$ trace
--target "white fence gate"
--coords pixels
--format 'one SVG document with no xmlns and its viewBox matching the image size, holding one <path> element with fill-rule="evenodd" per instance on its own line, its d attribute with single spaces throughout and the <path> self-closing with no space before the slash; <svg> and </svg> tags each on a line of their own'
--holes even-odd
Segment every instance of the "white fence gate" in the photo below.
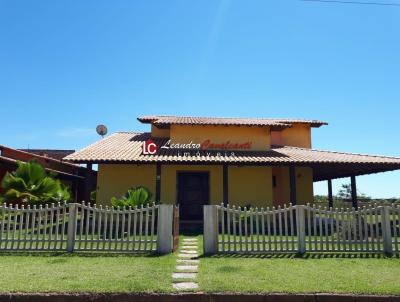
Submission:
<svg viewBox="0 0 400 302">
<path fill-rule="evenodd" d="M 18 250 L 66 250 L 70 252 L 77 251 L 138 252 L 149 252 L 168 253 L 172 251 L 172 231 L 173 205 L 149 205 L 145 207 L 119 209 L 98 207 L 84 204 L 65 204 L 27 207 L 9 206 L 5 204 L 0 207 L 0 249 L 9 251 Z"/>
<path fill-rule="evenodd" d="M 400 253 L 400 206 L 384 206 L 366 207 L 358 210 L 352 209 L 331 209 L 305 205 L 287 206 L 269 209 L 245 208 L 212 205 L 204 207 L 204 253 L 282 253 L 333 252 L 384 253 L 388 254 Z"/>
</svg>

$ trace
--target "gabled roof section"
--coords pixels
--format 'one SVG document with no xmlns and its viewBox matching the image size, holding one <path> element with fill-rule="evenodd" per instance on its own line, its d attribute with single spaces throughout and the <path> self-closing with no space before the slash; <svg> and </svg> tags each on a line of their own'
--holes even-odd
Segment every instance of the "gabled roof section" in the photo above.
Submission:
<svg viewBox="0 0 400 302">
<path fill-rule="evenodd" d="M 169 164 L 174 163 L 214 164 L 229 163 L 236 165 L 246 164 L 253 165 L 287 166 L 291 165 L 313 167 L 315 181 L 348 176 L 375 173 L 400 169 L 400 158 L 396 157 L 380 156 L 339 152 L 317 150 L 286 146 L 274 147 L 266 151 L 234 151 L 233 155 L 225 156 L 223 152 L 215 150 L 211 151 L 207 150 L 191 151 L 189 155 L 183 155 L 182 150 L 172 149 L 161 149 L 154 155 L 142 155 L 142 143 L 152 137 L 150 133 L 124 132 L 117 132 L 87 147 L 64 158 L 64 160 L 80 163 L 161 163 Z M 161 138 L 153 138 L 154 142 L 159 146 L 163 145 L 168 140 Z"/>
<path fill-rule="evenodd" d="M 215 117 L 202 117 L 180 116 L 175 116 L 153 115 L 151 116 L 143 116 L 138 118 L 139 121 L 143 123 L 149 123 L 153 124 L 157 126 L 163 126 L 175 124 L 182 125 L 223 125 L 227 126 L 231 125 L 238 126 L 270 126 L 276 129 L 281 129 L 289 127 L 297 123 L 308 124 L 312 127 L 319 127 L 323 125 L 327 125 L 328 123 L 316 120 L 296 119 L 288 119 L 266 118 L 237 118 Z"/>
</svg>

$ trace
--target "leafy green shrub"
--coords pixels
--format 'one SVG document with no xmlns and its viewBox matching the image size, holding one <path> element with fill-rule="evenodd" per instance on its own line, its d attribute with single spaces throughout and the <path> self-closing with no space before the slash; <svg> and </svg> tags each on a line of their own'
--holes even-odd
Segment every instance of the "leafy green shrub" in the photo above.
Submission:
<svg viewBox="0 0 400 302">
<path fill-rule="evenodd" d="M 148 188 L 142 186 L 138 186 L 138 187 L 129 188 L 126 194 L 120 198 L 112 197 L 111 199 L 111 203 L 113 207 L 138 207 L 146 204 L 150 202 L 152 198 L 152 194 Z"/>
<path fill-rule="evenodd" d="M 71 198 L 69 188 L 62 184 L 59 179 L 54 179 L 55 174 L 48 174 L 40 164 L 33 160 L 32 161 L 25 163 L 19 161 L 17 162 L 18 166 L 16 170 L 10 173 L 8 171 L 2 180 L 1 185 L 5 193 L 0 198 L 0 202 L 20 202 L 32 204 L 43 204 L 57 202 L 69 201 Z"/>
<path fill-rule="evenodd" d="M 90 201 L 94 203 L 96 203 L 97 197 L 97 191 L 95 190 L 91 192 L 90 195 Z"/>
</svg>

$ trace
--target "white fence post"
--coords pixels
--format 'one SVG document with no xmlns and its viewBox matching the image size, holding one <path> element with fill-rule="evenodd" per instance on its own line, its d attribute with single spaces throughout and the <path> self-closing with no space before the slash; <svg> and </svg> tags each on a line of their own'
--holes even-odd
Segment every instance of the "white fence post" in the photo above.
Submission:
<svg viewBox="0 0 400 302">
<path fill-rule="evenodd" d="M 303 255 L 306 251 L 305 232 L 305 206 L 301 205 L 296 205 L 296 224 L 297 228 L 298 248 L 298 253 Z"/>
<path fill-rule="evenodd" d="M 68 224 L 67 243 L 67 251 L 69 252 L 73 252 L 74 250 L 76 231 L 76 212 L 77 208 L 75 203 L 70 203 L 69 206 L 69 213 Z"/>
<path fill-rule="evenodd" d="M 173 224 L 173 211 L 174 205 L 167 205 L 159 205 L 158 213 L 157 232 L 157 252 L 160 254 L 164 254 L 171 253 L 173 249 L 173 230 L 172 232 Z"/>
<path fill-rule="evenodd" d="M 218 252 L 218 214 L 216 205 L 204 205 L 204 242 L 203 246 L 204 250 L 204 254 L 214 254 Z"/>
<path fill-rule="evenodd" d="M 383 245 L 383 249 L 385 254 L 392 254 L 392 243 L 391 226 L 390 211 L 390 207 L 386 206 L 382 206 L 382 227 Z"/>
</svg>

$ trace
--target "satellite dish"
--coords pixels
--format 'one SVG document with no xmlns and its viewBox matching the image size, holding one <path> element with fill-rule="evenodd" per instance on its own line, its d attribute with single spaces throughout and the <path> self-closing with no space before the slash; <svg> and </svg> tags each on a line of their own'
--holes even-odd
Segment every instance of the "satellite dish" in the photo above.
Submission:
<svg viewBox="0 0 400 302">
<path fill-rule="evenodd" d="M 107 127 L 104 125 L 101 124 L 96 127 L 96 132 L 103 137 L 107 134 Z"/>
</svg>

